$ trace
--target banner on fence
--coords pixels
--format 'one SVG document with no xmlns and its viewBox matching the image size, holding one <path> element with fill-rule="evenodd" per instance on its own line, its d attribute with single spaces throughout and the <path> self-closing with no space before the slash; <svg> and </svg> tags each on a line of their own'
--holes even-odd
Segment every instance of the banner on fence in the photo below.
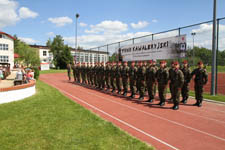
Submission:
<svg viewBox="0 0 225 150">
<path fill-rule="evenodd" d="M 185 57 L 186 51 L 186 35 L 179 35 L 181 36 L 177 36 L 159 39 L 146 42 L 129 45 L 122 47 L 120 47 L 118 51 L 119 55 L 119 57 L 121 57 L 123 61 L 131 61 L 146 60 L 169 59 L 175 59 Z"/>
</svg>

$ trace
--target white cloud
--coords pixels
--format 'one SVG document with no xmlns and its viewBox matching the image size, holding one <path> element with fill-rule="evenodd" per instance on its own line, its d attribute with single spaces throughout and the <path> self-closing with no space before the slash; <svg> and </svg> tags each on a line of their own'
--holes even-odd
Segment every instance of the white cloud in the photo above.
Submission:
<svg viewBox="0 0 225 150">
<path fill-rule="evenodd" d="M 124 40 L 130 39 L 132 38 L 141 36 L 151 34 L 151 32 L 136 32 L 138 33 L 134 33 L 118 34 L 100 34 L 102 35 L 92 34 L 88 35 L 78 36 L 78 45 L 83 47 L 86 48 L 91 48 L 103 45 L 112 43 L 117 42 Z M 64 37 L 65 42 L 69 45 L 73 47 L 74 47 L 75 41 L 75 37 Z M 127 41 L 126 44 L 132 44 L 132 40 L 131 39 L 128 43 Z M 135 40 L 135 42 L 138 42 L 140 40 Z M 121 43 L 121 44 L 125 44 L 126 43 Z M 142 40 L 141 42 L 143 42 Z"/>
<path fill-rule="evenodd" d="M 107 21 L 102 21 L 102 22 L 96 25 L 90 25 L 91 29 L 89 30 L 85 30 L 86 33 L 101 33 L 99 32 L 108 33 L 120 33 L 124 31 L 127 31 L 128 29 L 128 25 L 120 21 L 116 21 L 106 20 Z"/>
<path fill-rule="evenodd" d="M 82 27 L 86 27 L 88 25 L 82 22 L 78 24 Z"/>
<path fill-rule="evenodd" d="M 145 27 L 149 25 L 150 24 L 146 21 L 139 21 L 137 24 L 133 23 L 131 23 L 131 27 L 135 29 L 140 29 Z"/>
<path fill-rule="evenodd" d="M 54 37 L 55 36 L 54 32 L 49 32 L 45 34 L 49 37 Z"/>
<path fill-rule="evenodd" d="M 64 26 L 68 24 L 70 24 L 74 21 L 72 19 L 66 16 L 64 17 L 60 17 L 52 18 L 48 18 L 48 22 L 49 21 L 54 24 L 58 27 L 60 27 Z"/>
<path fill-rule="evenodd" d="M 19 37 L 18 37 L 20 40 L 28 44 L 34 44 L 40 42 L 31 38 Z"/>
<path fill-rule="evenodd" d="M 19 14 L 20 18 L 24 19 L 29 18 L 36 18 L 38 15 L 38 13 L 32 11 L 28 8 L 24 7 L 21 7 L 19 10 Z"/>
<path fill-rule="evenodd" d="M 152 21 L 153 23 L 157 23 L 159 21 L 157 19 L 153 19 Z"/>
<path fill-rule="evenodd" d="M 16 10 L 18 6 L 17 2 L 8 0 L 0 0 L 0 28 L 7 27 L 5 26 L 15 25 L 17 21 L 19 21 L 20 20 L 16 12 Z"/>
<path fill-rule="evenodd" d="M 203 47 L 207 48 L 212 49 L 212 29 L 213 25 L 211 24 L 201 24 L 198 28 L 194 29 L 191 30 L 188 37 L 187 41 L 192 48 L 193 42 L 193 36 L 192 38 L 191 33 L 195 32 L 197 34 L 194 37 L 194 45 L 196 46 Z M 221 24 L 219 26 L 219 50 L 224 50 L 225 48 L 225 41 L 224 43 L 225 35 L 225 25 Z"/>
</svg>

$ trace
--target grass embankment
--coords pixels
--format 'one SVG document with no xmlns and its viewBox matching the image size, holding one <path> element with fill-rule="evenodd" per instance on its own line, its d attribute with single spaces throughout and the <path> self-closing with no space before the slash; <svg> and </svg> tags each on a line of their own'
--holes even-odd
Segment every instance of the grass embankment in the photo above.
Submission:
<svg viewBox="0 0 225 150">
<path fill-rule="evenodd" d="M 204 93 L 203 96 L 204 99 L 215 100 L 216 101 L 225 102 L 225 95 L 217 95 L 213 96 L 208 93 Z M 195 92 L 193 91 L 191 91 L 189 92 L 190 96 L 196 97 L 195 96 Z"/>
<path fill-rule="evenodd" d="M 54 69 L 49 69 L 51 70 L 46 70 L 40 71 L 40 74 L 44 74 L 53 73 L 66 73 L 68 71 L 65 69 L 60 70 Z"/>
<path fill-rule="evenodd" d="M 70 100 L 55 89 L 40 81 L 37 81 L 36 88 L 37 86 L 37 94 L 24 100 L 16 102 L 0 105 L 0 150 L 66 150 L 137 150 L 148 150 L 153 148 L 142 142 L 130 136 L 116 127 L 111 123 L 103 120 L 86 109 Z"/>
<path fill-rule="evenodd" d="M 218 66 L 218 73 L 225 73 L 225 66 Z M 211 73 L 211 66 L 206 66 L 206 69 L 208 73 Z M 191 68 L 190 66 L 191 70 L 193 70 L 198 67 L 196 66 L 191 66 Z"/>
</svg>

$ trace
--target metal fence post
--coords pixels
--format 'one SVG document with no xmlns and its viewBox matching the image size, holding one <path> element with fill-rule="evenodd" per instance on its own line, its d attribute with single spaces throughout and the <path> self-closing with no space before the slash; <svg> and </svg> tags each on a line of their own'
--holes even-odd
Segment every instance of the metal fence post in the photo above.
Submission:
<svg viewBox="0 0 225 150">
<path fill-rule="evenodd" d="M 218 59 L 216 59 L 216 75 L 215 88 L 215 94 L 217 94 L 217 89 L 218 89 L 217 85 L 218 81 Z M 217 47 L 217 55 L 218 57 L 219 45 L 219 19 L 217 19 L 217 45 L 216 43 Z"/>
<path fill-rule="evenodd" d="M 213 16 L 213 27 L 212 42 L 212 61 L 211 76 L 211 95 L 215 95 L 215 84 L 216 68 L 216 61 L 217 57 L 216 53 L 217 55 L 216 48 L 216 39 L 217 41 L 216 32 L 216 10 L 217 2 L 218 1 L 214 0 Z"/>
</svg>

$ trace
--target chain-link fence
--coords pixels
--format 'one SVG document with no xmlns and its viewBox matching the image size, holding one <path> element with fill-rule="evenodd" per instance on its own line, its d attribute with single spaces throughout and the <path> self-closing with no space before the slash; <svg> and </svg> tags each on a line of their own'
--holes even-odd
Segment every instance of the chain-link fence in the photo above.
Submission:
<svg viewBox="0 0 225 150">
<path fill-rule="evenodd" d="M 93 62 L 102 62 L 103 60 L 116 61 L 118 60 L 118 49 L 121 47 L 153 40 L 164 38 L 181 35 L 186 35 L 187 49 L 186 58 L 177 58 L 177 60 L 181 62 L 183 59 L 188 60 L 191 68 L 192 69 L 195 67 L 198 61 L 203 61 L 206 66 L 206 68 L 209 73 L 209 81 L 205 89 L 208 93 L 210 90 L 211 76 L 210 71 L 211 73 L 212 55 L 212 32 L 213 24 L 212 26 L 213 21 L 208 21 L 200 23 L 178 28 L 173 29 L 144 36 L 134 38 L 109 44 L 102 46 L 91 48 L 90 51 L 98 51 L 99 53 L 94 57 L 95 61 Z M 225 94 L 225 37 L 225 17 L 223 18 L 218 18 L 217 21 L 217 67 L 218 74 L 217 83 L 217 92 L 221 94 Z M 103 59 L 100 53 L 106 51 L 108 59 Z M 169 65 L 171 60 L 167 60 Z"/>
</svg>

